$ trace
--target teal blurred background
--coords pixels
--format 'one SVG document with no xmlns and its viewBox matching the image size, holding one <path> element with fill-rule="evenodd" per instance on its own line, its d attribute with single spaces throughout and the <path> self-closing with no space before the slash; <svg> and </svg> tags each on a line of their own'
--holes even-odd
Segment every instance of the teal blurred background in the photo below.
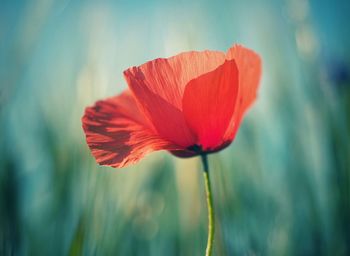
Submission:
<svg viewBox="0 0 350 256">
<path fill-rule="evenodd" d="M 241 43 L 261 54 L 263 61 L 263 76 L 258 99 L 246 117 L 234 143 L 222 152 L 209 156 L 216 215 L 215 255 L 350 255 L 350 60 L 349 1 L 305 0 L 191 1 L 63 0 L 59 1 L 41 0 L 0 0 L 0 255 L 204 255 L 207 231 L 204 186 L 199 159 L 178 159 L 165 152 L 151 154 L 134 166 L 122 170 L 97 166 L 87 147 L 80 121 L 85 107 L 100 99 L 117 94 L 127 87 L 121 72 L 129 67 L 159 57 L 167 57 L 183 51 L 211 49 L 226 51 L 233 43 Z"/>
</svg>

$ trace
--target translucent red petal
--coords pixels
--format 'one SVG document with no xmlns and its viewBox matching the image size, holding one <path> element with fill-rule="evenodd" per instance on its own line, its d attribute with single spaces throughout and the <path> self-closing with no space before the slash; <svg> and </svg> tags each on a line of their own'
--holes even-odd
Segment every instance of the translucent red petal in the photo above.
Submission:
<svg viewBox="0 0 350 256">
<path fill-rule="evenodd" d="M 157 59 L 146 63 L 138 67 L 134 67 L 129 69 L 124 72 L 125 77 L 141 108 L 144 113 L 153 125 L 156 131 L 163 137 L 185 148 L 196 143 L 196 137 L 187 125 L 182 112 L 182 99 L 186 84 L 192 79 L 211 71 L 224 62 L 225 56 L 222 52 L 210 51 L 204 51 L 202 52 L 188 52 L 166 59 Z"/>
<path fill-rule="evenodd" d="M 238 92 L 238 72 L 236 64 L 234 60 L 226 61 L 216 69 L 190 81 L 186 87 L 183 99 L 183 112 L 188 124 L 197 136 L 197 144 L 201 146 L 203 150 L 210 151 L 224 144 L 223 138 L 234 112 L 236 100 Z"/>
<path fill-rule="evenodd" d="M 262 69 L 261 64 L 261 60 L 259 55 L 253 51 L 240 45 L 235 45 L 228 50 L 226 57 L 229 60 L 234 59 L 237 65 L 238 70 L 239 74 L 239 88 L 237 101 L 237 105 L 234 114 L 231 119 L 230 124 L 225 134 L 224 139 L 227 140 L 233 140 L 235 136 L 243 118 L 246 112 L 255 100 L 257 95 L 257 92 L 261 76 Z"/>
<path fill-rule="evenodd" d="M 138 109 L 134 99 L 129 90 L 125 92 L 121 95 L 97 102 L 93 107 L 86 108 L 85 113 L 82 119 L 84 132 L 85 132 L 87 142 L 96 160 L 99 164 L 115 167 L 123 167 L 138 161 L 148 153 L 157 150 L 165 149 L 168 150 L 180 149 L 166 140 L 160 138 L 157 134 L 153 132 L 151 127 Z"/>
</svg>

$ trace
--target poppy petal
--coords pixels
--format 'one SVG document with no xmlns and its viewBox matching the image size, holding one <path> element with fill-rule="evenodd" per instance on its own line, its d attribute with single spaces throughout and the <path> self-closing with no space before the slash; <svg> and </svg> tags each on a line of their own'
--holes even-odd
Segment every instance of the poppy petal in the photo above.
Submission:
<svg viewBox="0 0 350 256">
<path fill-rule="evenodd" d="M 130 91 L 124 91 L 121 95 L 97 102 L 93 107 L 86 108 L 85 113 L 82 119 L 83 127 L 86 137 L 87 142 L 96 160 L 99 164 L 115 167 L 123 167 L 136 162 L 148 153 L 157 150 L 165 149 L 167 150 L 178 149 L 178 147 L 158 137 L 152 130 L 147 121 L 139 110 L 133 97 Z"/>
<path fill-rule="evenodd" d="M 187 122 L 190 127 L 198 136 L 197 144 L 201 146 L 203 150 L 207 151 L 214 150 L 224 143 L 223 136 L 228 126 L 234 112 L 236 100 L 238 93 L 238 70 L 234 60 L 228 60 L 216 69 L 190 81 L 187 85 L 184 93 L 183 102 L 183 112 Z"/>
<path fill-rule="evenodd" d="M 237 103 L 237 108 L 225 135 L 225 140 L 233 140 L 239 127 L 245 113 L 256 99 L 258 87 L 260 81 L 262 68 L 261 65 L 261 60 L 258 54 L 251 50 L 240 45 L 235 45 L 228 50 L 226 57 L 229 60 L 234 59 L 237 65 L 239 73 L 239 89 Z"/>
<path fill-rule="evenodd" d="M 182 99 L 185 86 L 190 80 L 214 69 L 225 61 L 225 56 L 222 52 L 210 51 L 205 51 L 201 52 L 187 52 L 167 59 L 161 58 L 148 62 L 138 67 L 134 67 L 129 69 L 124 72 L 125 77 L 141 108 L 144 113 L 153 125 L 156 131 L 163 137 L 183 147 L 192 146 L 196 138 L 187 125 L 182 112 Z"/>
</svg>

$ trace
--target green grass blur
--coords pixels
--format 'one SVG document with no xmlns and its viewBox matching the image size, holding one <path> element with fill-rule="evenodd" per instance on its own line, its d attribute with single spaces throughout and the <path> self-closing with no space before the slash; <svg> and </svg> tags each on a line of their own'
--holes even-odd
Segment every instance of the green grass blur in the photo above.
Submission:
<svg viewBox="0 0 350 256">
<path fill-rule="evenodd" d="M 204 255 L 207 231 L 206 204 L 200 162 L 197 158 L 182 160 L 163 152 L 153 153 L 134 166 L 122 170 L 98 166 L 87 148 L 80 120 L 85 107 L 97 100 L 119 93 L 127 87 L 121 72 L 127 68 L 158 57 L 167 57 L 183 51 L 208 49 L 225 51 L 234 43 L 241 43 L 261 54 L 263 61 L 263 77 L 257 102 L 248 113 L 235 140 L 229 148 L 209 157 L 216 214 L 215 255 L 318 255 L 350 255 L 350 35 L 347 24 L 350 5 L 348 1 L 304 0 L 198 1 L 107 1 L 1 0 L 0 8 L 0 255 Z"/>
</svg>

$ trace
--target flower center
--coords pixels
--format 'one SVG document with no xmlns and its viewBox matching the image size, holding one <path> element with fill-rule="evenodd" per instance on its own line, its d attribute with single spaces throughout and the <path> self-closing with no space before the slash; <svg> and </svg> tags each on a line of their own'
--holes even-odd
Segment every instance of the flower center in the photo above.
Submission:
<svg viewBox="0 0 350 256">
<path fill-rule="evenodd" d="M 195 144 L 186 148 L 189 149 L 187 150 L 193 151 L 198 154 L 200 154 L 204 152 L 201 145 Z"/>
</svg>

